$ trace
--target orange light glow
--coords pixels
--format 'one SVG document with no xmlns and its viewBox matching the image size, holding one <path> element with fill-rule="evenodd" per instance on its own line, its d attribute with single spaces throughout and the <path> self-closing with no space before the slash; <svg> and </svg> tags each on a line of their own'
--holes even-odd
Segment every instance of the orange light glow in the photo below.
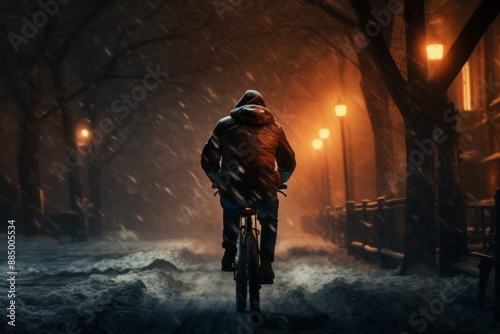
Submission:
<svg viewBox="0 0 500 334">
<path fill-rule="evenodd" d="M 431 44 L 426 47 L 427 52 L 427 56 L 429 60 L 441 60 L 443 57 L 443 45 L 441 44 Z"/>
<path fill-rule="evenodd" d="M 83 128 L 78 129 L 76 133 L 76 144 L 79 146 L 85 146 L 87 145 L 89 141 L 91 136 L 91 132 L 86 128 L 85 128 L 81 127 Z"/>
<path fill-rule="evenodd" d="M 321 139 L 325 139 L 329 138 L 330 133 L 329 129 L 324 128 L 319 130 L 319 136 Z"/>
<path fill-rule="evenodd" d="M 320 139 L 316 139 L 312 141 L 312 147 L 317 150 L 321 149 L 323 146 L 323 141 Z"/>
<path fill-rule="evenodd" d="M 335 106 L 335 113 L 338 117 L 342 117 L 346 116 L 347 112 L 347 108 L 345 104 L 340 104 Z"/>
</svg>

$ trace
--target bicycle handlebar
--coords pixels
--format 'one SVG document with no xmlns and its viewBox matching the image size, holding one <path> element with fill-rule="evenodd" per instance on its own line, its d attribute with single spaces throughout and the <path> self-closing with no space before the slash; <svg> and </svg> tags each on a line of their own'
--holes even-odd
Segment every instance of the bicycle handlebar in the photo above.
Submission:
<svg viewBox="0 0 500 334">
<path fill-rule="evenodd" d="M 278 192 L 285 196 L 286 198 L 287 196 L 286 192 L 280 189 L 278 189 L 277 192 Z"/>
<path fill-rule="evenodd" d="M 278 186 L 277 192 L 278 192 L 287 197 L 287 195 L 285 191 L 282 189 L 287 189 L 287 185 L 286 183 L 284 184 L 280 184 L 282 185 Z M 216 189 L 216 190 L 213 195 L 215 197 L 218 193 L 219 195 L 219 189 L 213 186 L 212 184 L 212 188 Z"/>
</svg>

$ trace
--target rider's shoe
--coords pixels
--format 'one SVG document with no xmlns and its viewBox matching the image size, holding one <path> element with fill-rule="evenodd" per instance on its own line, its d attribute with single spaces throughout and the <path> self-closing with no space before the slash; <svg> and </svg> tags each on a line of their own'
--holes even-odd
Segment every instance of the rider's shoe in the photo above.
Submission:
<svg viewBox="0 0 500 334">
<path fill-rule="evenodd" d="M 260 274 L 260 283 L 263 284 L 273 284 L 273 282 L 275 275 L 272 268 L 271 261 L 267 259 L 261 259 L 261 263 L 259 271 L 260 271 L 259 276 Z"/>
<path fill-rule="evenodd" d="M 221 261 L 221 270 L 223 271 L 230 272 L 234 271 L 233 264 L 236 253 L 236 250 L 226 248 L 223 257 Z"/>
</svg>

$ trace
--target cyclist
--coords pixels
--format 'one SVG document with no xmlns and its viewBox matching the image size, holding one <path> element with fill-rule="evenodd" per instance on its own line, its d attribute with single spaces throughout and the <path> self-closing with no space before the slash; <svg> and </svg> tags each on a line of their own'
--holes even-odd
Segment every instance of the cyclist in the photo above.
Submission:
<svg viewBox="0 0 500 334">
<path fill-rule="evenodd" d="M 227 117 L 222 118 L 216 125 L 202 152 L 201 163 L 203 169 L 212 183 L 212 187 L 220 189 L 220 202 L 223 209 L 223 239 L 222 246 L 225 250 L 224 255 L 221 261 L 223 271 L 233 271 L 232 264 L 237 251 L 236 247 L 239 225 L 240 209 L 247 207 L 252 207 L 256 209 L 261 228 L 260 271 L 259 275 L 261 283 L 273 283 L 274 273 L 271 264 L 274 260 L 274 251 L 277 237 L 278 207 L 277 190 L 280 185 L 287 182 L 296 166 L 295 155 L 287 140 L 282 127 L 275 121 L 272 113 L 266 108 L 266 104 L 260 93 L 254 90 L 247 90 Z"/>
</svg>

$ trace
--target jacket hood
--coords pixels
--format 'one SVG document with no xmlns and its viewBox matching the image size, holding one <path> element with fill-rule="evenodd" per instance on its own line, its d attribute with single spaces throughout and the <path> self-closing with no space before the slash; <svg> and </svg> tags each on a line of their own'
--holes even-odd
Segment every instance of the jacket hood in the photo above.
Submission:
<svg viewBox="0 0 500 334">
<path fill-rule="evenodd" d="M 235 107 L 235 109 L 245 105 L 259 105 L 265 107 L 266 107 L 265 101 L 264 100 L 262 96 L 258 91 L 252 90 L 247 90 L 237 103 Z"/>
<path fill-rule="evenodd" d="M 272 123 L 274 122 L 274 118 L 272 114 L 266 107 L 265 101 L 260 93 L 254 90 L 247 90 L 238 102 L 233 110 L 231 111 L 230 116 L 234 119 L 242 123 L 253 126 L 260 126 Z"/>
</svg>

